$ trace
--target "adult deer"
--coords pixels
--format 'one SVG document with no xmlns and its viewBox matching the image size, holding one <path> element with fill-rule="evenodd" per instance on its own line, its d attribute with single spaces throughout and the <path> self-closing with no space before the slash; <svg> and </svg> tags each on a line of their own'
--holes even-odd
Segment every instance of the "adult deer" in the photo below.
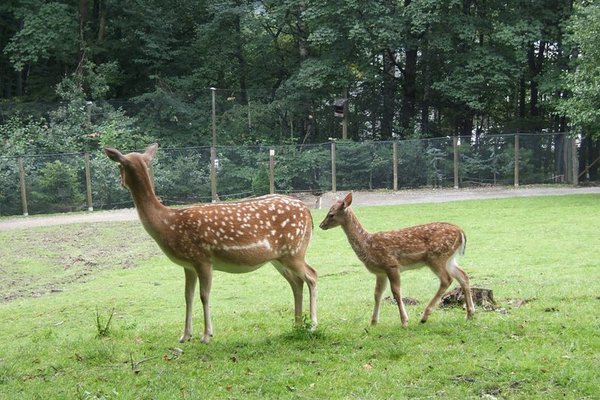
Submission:
<svg viewBox="0 0 600 400">
<path fill-rule="evenodd" d="M 437 222 L 392 231 L 380 232 L 372 234 L 366 231 L 361 225 L 353 211 L 349 208 L 352 202 L 352 194 L 348 193 L 343 200 L 339 200 L 333 204 L 320 226 L 324 230 L 341 226 L 353 250 L 369 271 L 377 276 L 374 294 L 375 304 L 371 320 L 372 326 L 378 322 L 381 297 L 389 279 L 393 296 L 398 305 L 402 326 L 407 327 L 408 317 L 401 297 L 400 276 L 401 271 L 427 266 L 440 278 L 440 287 L 423 312 L 421 322 L 426 322 L 433 309 L 448 288 L 453 278 L 458 281 L 464 293 L 467 319 L 471 318 L 474 312 L 474 307 L 470 289 L 468 275 L 457 265 L 457 257 L 465 253 L 466 237 L 462 229 L 449 223 Z"/>
<path fill-rule="evenodd" d="M 233 273 L 243 273 L 253 271 L 270 261 L 291 285 L 294 299 L 296 325 L 302 322 L 303 284 L 307 283 L 310 299 L 310 316 L 313 328 L 317 326 L 316 295 L 317 272 L 305 262 L 305 255 L 312 233 L 313 223 L 310 211 L 300 200 L 280 195 L 271 195 L 240 202 L 198 205 L 179 209 L 172 209 L 163 205 L 156 196 L 149 172 L 150 163 L 157 151 L 157 144 L 152 144 L 142 153 L 133 152 L 125 155 L 113 148 L 104 148 L 107 157 L 119 164 L 122 185 L 130 191 L 140 219 L 145 229 L 171 261 L 184 267 L 185 277 L 185 297 L 186 309 L 184 330 L 179 342 L 188 341 L 192 335 L 192 310 L 196 281 L 200 283 L 200 295 L 204 316 L 203 343 L 208 343 L 213 333 L 209 303 L 213 269 Z"/>
</svg>

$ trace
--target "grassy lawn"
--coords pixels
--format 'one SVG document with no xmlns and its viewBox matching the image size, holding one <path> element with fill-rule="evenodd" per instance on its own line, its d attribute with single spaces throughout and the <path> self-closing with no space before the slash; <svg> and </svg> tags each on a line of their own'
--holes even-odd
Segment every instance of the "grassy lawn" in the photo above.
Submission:
<svg viewBox="0 0 600 400">
<path fill-rule="evenodd" d="M 383 301 L 379 326 L 369 326 L 375 278 L 357 261 L 341 230 L 317 231 L 307 259 L 319 273 L 319 330 L 293 329 L 292 293 L 286 281 L 269 265 L 253 273 L 237 275 L 215 273 L 211 298 L 215 336 L 209 345 L 199 343 L 202 321 L 198 295 L 195 312 L 194 338 L 189 343 L 177 343 L 184 322 L 183 271 L 168 261 L 137 222 L 61 226 L 0 232 L 0 399 L 192 399 L 201 398 L 396 399 L 400 398 L 573 399 L 600 398 L 600 233 L 600 195 L 573 195 L 378 207 L 353 207 L 358 217 L 369 231 L 387 230 L 437 220 L 456 223 L 466 230 L 469 245 L 460 265 L 470 274 L 472 285 L 492 289 L 501 310 L 489 311 L 478 309 L 473 321 L 465 321 L 462 308 L 436 309 L 426 324 L 419 324 L 419 315 L 437 288 L 438 280 L 428 269 L 409 271 L 402 275 L 403 295 L 418 299 L 420 304 L 408 306 L 410 321 L 407 329 L 401 328 L 396 305 Z M 325 209 L 314 212 L 316 225 L 324 217 Z"/>
</svg>

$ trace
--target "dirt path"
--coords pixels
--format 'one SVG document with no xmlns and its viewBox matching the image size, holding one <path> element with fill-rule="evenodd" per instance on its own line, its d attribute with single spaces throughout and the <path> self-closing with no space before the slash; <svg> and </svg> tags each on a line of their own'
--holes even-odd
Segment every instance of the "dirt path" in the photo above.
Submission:
<svg viewBox="0 0 600 400">
<path fill-rule="evenodd" d="M 353 206 L 390 205 L 416 203 L 432 203 L 467 200 L 535 196 L 550 196 L 580 194 L 600 194 L 600 187 L 550 187 L 537 186 L 516 188 L 498 187 L 492 187 L 468 189 L 428 189 L 392 191 L 353 191 Z M 83 213 L 74 213 L 24 217 L 23 216 L 0 219 L 0 231 L 64 224 L 138 220 L 138 216 L 134 208 L 108 211 L 98 211 Z M 328 192 L 319 197 L 315 196 L 302 196 L 304 201 L 312 208 L 328 208 L 335 199 L 346 193 L 344 190 L 336 193 Z"/>
</svg>

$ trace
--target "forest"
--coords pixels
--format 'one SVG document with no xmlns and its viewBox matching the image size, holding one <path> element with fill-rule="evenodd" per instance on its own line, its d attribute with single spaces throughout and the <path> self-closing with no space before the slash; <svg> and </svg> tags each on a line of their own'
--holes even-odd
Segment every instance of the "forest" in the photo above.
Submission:
<svg viewBox="0 0 600 400">
<path fill-rule="evenodd" d="M 151 140 L 175 148 L 211 145 L 213 127 L 220 146 L 322 143 L 343 136 L 340 115 L 346 115 L 347 138 L 356 141 L 371 141 L 466 136 L 476 142 L 483 136 L 497 134 L 566 132 L 577 138 L 582 166 L 598 157 L 600 81 L 600 2 L 583 0 L 382 0 L 317 1 L 313 0 L 130 0 L 4 0 L 0 6 L 0 148 L 2 156 L 97 151 L 105 144 L 130 150 L 144 148 Z"/>
</svg>

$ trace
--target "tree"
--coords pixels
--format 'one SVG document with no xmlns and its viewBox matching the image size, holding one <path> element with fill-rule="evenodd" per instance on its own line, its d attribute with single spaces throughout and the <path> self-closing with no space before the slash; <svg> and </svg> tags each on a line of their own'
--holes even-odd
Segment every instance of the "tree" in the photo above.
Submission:
<svg viewBox="0 0 600 400">
<path fill-rule="evenodd" d="M 600 113 L 597 106 L 600 102 L 600 44 L 597 35 L 600 30 L 600 1 L 582 1 L 577 3 L 573 17 L 568 21 L 568 40 L 571 47 L 571 52 L 573 63 L 573 69 L 564 73 L 563 77 L 566 87 L 570 92 L 570 96 L 563 98 L 558 105 L 558 110 L 568 116 L 574 128 L 573 133 L 583 133 L 595 139 L 600 139 Z"/>
</svg>

